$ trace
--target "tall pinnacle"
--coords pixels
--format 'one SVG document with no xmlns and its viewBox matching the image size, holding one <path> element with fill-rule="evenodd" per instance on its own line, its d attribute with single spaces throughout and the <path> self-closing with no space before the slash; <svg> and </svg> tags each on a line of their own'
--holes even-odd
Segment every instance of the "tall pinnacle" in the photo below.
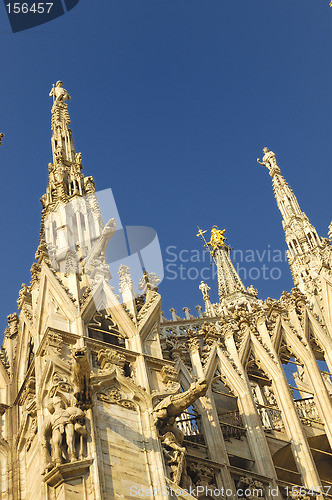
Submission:
<svg viewBox="0 0 332 500">
<path fill-rule="evenodd" d="M 75 161 L 75 148 L 70 128 L 68 126 L 70 123 L 70 119 L 67 107 L 66 101 L 71 99 L 67 91 L 63 87 L 63 83 L 59 80 L 48 95 L 53 98 L 52 117 L 52 141 L 53 163 L 55 164 L 59 158 L 68 161 Z"/>
<path fill-rule="evenodd" d="M 296 197 L 288 184 L 281 174 L 280 169 L 277 163 L 275 154 L 266 147 L 263 150 L 264 155 L 262 161 L 257 159 L 258 163 L 268 168 L 272 180 L 273 188 L 278 207 L 281 213 L 283 219 L 282 223 L 284 229 L 286 242 L 289 248 L 288 257 L 295 285 L 299 286 L 303 292 L 308 288 L 311 279 L 317 277 L 317 272 L 322 262 L 321 256 L 322 242 L 316 230 L 300 207 Z"/>
<path fill-rule="evenodd" d="M 199 230 L 197 236 L 200 236 L 205 241 L 205 245 L 209 250 L 215 262 L 217 269 L 219 301 L 222 306 L 230 307 L 243 302 L 252 302 L 256 298 L 257 291 L 252 287 L 247 291 L 230 258 L 230 248 L 225 242 L 225 230 L 219 230 L 217 226 L 213 226 L 211 233 L 211 238 L 209 242 L 206 242 L 204 235 L 205 231 Z"/>
<path fill-rule="evenodd" d="M 81 152 L 76 154 L 71 129 L 69 128 L 70 120 L 66 101 L 71 99 L 70 95 L 63 87 L 63 83 L 59 80 L 48 95 L 53 98 L 51 127 L 52 131 L 52 136 L 51 140 L 53 157 L 53 163 L 49 163 L 49 180 L 46 193 L 41 199 L 43 205 L 44 211 L 48 212 L 52 211 L 55 206 L 59 201 L 65 203 L 74 196 L 80 196 L 94 192 L 94 182 L 92 177 L 85 178 L 81 172 L 82 166 Z"/>
<path fill-rule="evenodd" d="M 49 94 L 53 98 L 51 127 L 52 131 L 52 141 L 53 163 L 49 163 L 49 177 L 46 192 L 41 199 L 43 207 L 40 241 L 36 256 L 40 264 L 44 258 L 66 281 L 66 286 L 70 289 L 73 296 L 77 297 L 76 275 L 84 269 L 91 274 L 92 248 L 94 248 L 95 263 L 99 255 L 97 250 L 104 251 L 105 241 L 110 239 L 110 226 L 104 225 L 95 192 L 94 181 L 92 177 L 85 177 L 82 172 L 81 153 L 76 153 L 71 131 L 69 127 L 70 121 L 67 104 L 70 99 L 69 93 L 63 87 L 62 81 L 58 81 Z M 110 270 L 105 267 L 103 271 L 98 273 L 108 276 Z M 97 273 L 95 265 L 93 271 Z"/>
<path fill-rule="evenodd" d="M 211 253 L 214 258 L 217 267 L 218 279 L 218 291 L 220 300 L 237 292 L 242 291 L 246 291 L 245 287 L 234 267 L 229 255 L 230 248 L 226 245 L 224 236 L 225 230 L 219 230 L 217 226 L 213 226 L 211 233 L 211 238 L 207 245 L 210 249 Z"/>
</svg>

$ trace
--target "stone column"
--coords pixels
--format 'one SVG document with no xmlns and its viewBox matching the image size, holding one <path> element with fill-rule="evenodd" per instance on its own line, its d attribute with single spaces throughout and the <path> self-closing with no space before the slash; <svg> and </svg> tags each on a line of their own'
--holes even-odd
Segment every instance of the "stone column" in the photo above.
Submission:
<svg viewBox="0 0 332 500">
<path fill-rule="evenodd" d="M 207 443 L 211 459 L 224 465 L 220 471 L 216 476 L 217 485 L 220 490 L 223 487 L 234 492 L 233 498 L 236 498 L 235 487 L 234 483 L 228 468 L 229 464 L 228 456 L 224 440 L 219 423 L 219 418 L 217 413 L 211 388 L 209 387 L 204 398 L 200 398 L 200 402 L 204 409 L 201 415 L 201 420 L 203 425 L 205 438 Z M 201 362 L 199 341 L 194 333 L 188 339 L 189 352 L 193 369 L 193 374 L 200 378 L 205 378 L 205 373 Z M 213 425 L 215 423 L 218 425 Z"/>
</svg>

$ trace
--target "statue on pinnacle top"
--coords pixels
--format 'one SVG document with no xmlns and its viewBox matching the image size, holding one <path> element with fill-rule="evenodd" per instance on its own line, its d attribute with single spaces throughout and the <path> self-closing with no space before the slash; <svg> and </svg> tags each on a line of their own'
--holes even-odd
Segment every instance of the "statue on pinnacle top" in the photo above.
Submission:
<svg viewBox="0 0 332 500">
<path fill-rule="evenodd" d="M 275 154 L 266 147 L 264 147 L 263 150 L 264 155 L 261 162 L 259 158 L 257 158 L 257 162 L 263 166 L 265 166 L 270 171 L 275 168 L 279 168 L 277 164 L 276 158 Z"/>
<path fill-rule="evenodd" d="M 53 87 L 50 93 L 49 92 L 49 96 L 54 98 L 55 102 L 61 102 L 65 104 L 66 100 L 70 100 L 71 98 L 68 92 L 63 87 L 63 82 L 61 81 L 57 81 L 55 87 L 53 84 Z"/>
<path fill-rule="evenodd" d="M 212 253 L 214 253 L 217 249 L 222 247 L 225 243 L 225 237 L 224 235 L 226 230 L 225 229 L 221 230 L 219 230 L 217 226 L 213 226 L 211 230 L 211 238 L 210 240 L 207 244 L 207 246 L 212 248 Z"/>
</svg>

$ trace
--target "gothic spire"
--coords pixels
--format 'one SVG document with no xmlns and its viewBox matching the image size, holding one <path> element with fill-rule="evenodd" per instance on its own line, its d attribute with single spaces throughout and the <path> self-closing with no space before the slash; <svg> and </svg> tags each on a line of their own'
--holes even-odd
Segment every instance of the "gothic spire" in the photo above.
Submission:
<svg viewBox="0 0 332 500">
<path fill-rule="evenodd" d="M 273 188 L 278 207 L 283 218 L 282 223 L 288 248 L 288 258 L 292 273 L 295 285 L 299 286 L 303 292 L 308 288 L 311 278 L 317 277 L 317 272 L 322 262 L 321 256 L 322 246 L 322 242 L 316 230 L 300 207 L 296 197 L 288 184 L 281 174 L 280 169 L 277 163 L 275 154 L 266 147 L 263 150 L 264 155 L 262 161 L 257 159 L 258 163 L 268 168 L 272 181 Z"/>
<path fill-rule="evenodd" d="M 105 241 L 110 239 L 110 232 L 113 226 L 104 225 L 95 192 L 94 181 L 92 177 L 85 177 L 82 172 L 81 153 L 76 153 L 71 130 L 67 102 L 71 99 L 68 92 L 63 87 L 62 81 L 58 81 L 49 94 L 53 98 L 51 126 L 52 132 L 51 140 L 53 157 L 53 163 L 49 163 L 49 176 L 47 189 L 41 200 L 43 206 L 40 242 L 36 255 L 39 263 L 44 260 L 62 277 L 73 296 L 78 296 L 76 278 L 78 274 L 83 275 L 93 267 L 93 273 L 108 276 L 110 271 L 105 263 L 105 254 L 101 258 L 102 262 L 101 266 L 95 266 L 99 255 L 97 250 L 104 251 Z M 90 264 L 94 253 L 94 267 Z M 98 268 L 105 264 L 103 272 Z"/>
<path fill-rule="evenodd" d="M 206 245 L 212 256 L 217 268 L 219 299 L 221 306 L 230 306 L 244 302 L 250 302 L 255 299 L 257 292 L 252 286 L 249 290 L 246 289 L 232 262 L 230 256 L 230 248 L 225 242 L 225 230 L 219 230 L 217 226 L 213 226 L 211 233 L 211 238 L 209 242 L 206 242 L 203 231 L 199 229 L 198 236 L 201 236 L 204 240 Z"/>
<path fill-rule="evenodd" d="M 62 81 L 58 81 L 49 94 L 53 99 L 51 126 L 52 132 L 51 144 L 52 144 L 53 163 L 49 163 L 49 180 L 46 194 L 42 196 L 41 200 L 45 212 L 50 212 L 58 202 L 66 202 L 74 196 L 82 196 L 94 192 L 94 181 L 92 177 L 85 178 L 82 172 L 82 162 L 81 153 L 76 153 L 70 125 L 70 118 L 67 103 L 71 98 L 68 92 L 64 89 Z"/>
</svg>

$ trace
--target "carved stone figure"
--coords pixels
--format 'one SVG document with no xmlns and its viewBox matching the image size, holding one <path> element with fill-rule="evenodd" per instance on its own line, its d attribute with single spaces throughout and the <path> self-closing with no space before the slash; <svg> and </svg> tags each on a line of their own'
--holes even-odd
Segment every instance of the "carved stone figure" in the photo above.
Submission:
<svg viewBox="0 0 332 500">
<path fill-rule="evenodd" d="M 275 167 L 278 168 L 278 166 L 276 160 L 275 154 L 266 147 L 264 147 L 263 150 L 264 155 L 261 162 L 258 157 L 257 160 L 257 162 L 263 166 L 264 166 L 270 170 Z"/>
<path fill-rule="evenodd" d="M 185 467 L 186 463 L 185 458 L 186 452 L 186 448 L 182 446 L 184 438 L 184 434 L 176 424 L 176 417 L 178 417 L 201 396 L 205 395 L 208 386 L 205 378 L 193 383 L 188 390 L 178 394 L 168 396 L 161 401 L 153 410 L 154 421 L 159 433 L 163 446 L 165 455 L 168 460 L 168 464 L 170 468 L 172 481 L 176 484 L 180 484 L 181 479 L 185 480 Z"/>
<path fill-rule="evenodd" d="M 87 274 L 93 279 L 98 273 L 104 276 L 110 276 L 109 269 L 106 259 L 106 251 L 109 241 L 114 234 L 116 230 L 116 222 L 114 218 L 111 218 L 104 227 L 101 235 L 98 240 L 94 243 L 90 252 L 84 261 L 84 267 Z"/>
<path fill-rule="evenodd" d="M 50 97 L 54 97 L 56 102 L 63 102 L 63 104 L 66 100 L 70 100 L 71 98 L 68 93 L 63 87 L 63 82 L 61 81 L 57 81 L 55 87 L 53 87 L 49 94 Z"/>
<path fill-rule="evenodd" d="M 201 284 L 199 285 L 199 289 L 202 293 L 204 302 L 206 300 L 210 300 L 209 292 L 210 288 L 204 281 L 201 281 Z"/>
<path fill-rule="evenodd" d="M 205 305 L 205 311 L 206 315 L 211 317 L 215 316 L 215 312 L 213 306 L 212 306 L 209 294 L 210 287 L 203 281 L 202 280 L 199 286 L 199 290 L 202 292 L 203 298 Z"/>
<path fill-rule="evenodd" d="M 44 439 L 42 445 L 44 449 L 46 464 L 46 471 L 50 470 L 55 466 L 59 466 L 66 461 L 72 462 L 77 460 L 77 458 L 83 458 L 83 438 L 87 436 L 87 432 L 85 426 L 85 416 L 83 411 L 76 407 L 66 405 L 63 399 L 59 396 L 54 396 L 51 403 L 48 407 L 51 416 L 44 429 Z M 51 432 L 51 437 L 50 441 L 51 447 L 51 454 L 50 456 L 47 438 Z M 79 452 L 76 451 L 76 437 L 79 441 Z"/>
<path fill-rule="evenodd" d="M 81 348 L 73 348 L 72 355 L 74 359 L 73 369 L 73 373 L 74 395 L 77 400 L 79 405 L 87 405 L 91 404 L 91 400 L 89 392 L 90 376 L 91 368 L 89 362 L 87 358 L 87 350 L 85 346 Z"/>
</svg>

